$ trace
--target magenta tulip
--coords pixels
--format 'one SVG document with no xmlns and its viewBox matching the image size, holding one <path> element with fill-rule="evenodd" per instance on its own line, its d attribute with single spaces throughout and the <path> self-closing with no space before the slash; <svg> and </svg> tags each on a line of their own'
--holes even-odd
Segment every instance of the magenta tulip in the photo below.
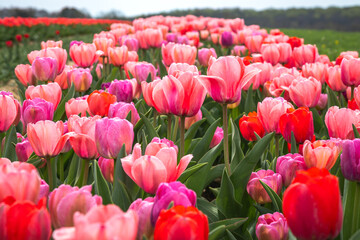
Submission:
<svg viewBox="0 0 360 240">
<path fill-rule="evenodd" d="M 26 100 L 23 102 L 22 111 L 21 109 L 22 114 L 22 118 L 26 127 L 28 123 L 35 123 L 40 120 L 53 120 L 54 110 L 54 106 L 52 103 L 40 98 L 35 98 L 31 100 Z"/>
</svg>

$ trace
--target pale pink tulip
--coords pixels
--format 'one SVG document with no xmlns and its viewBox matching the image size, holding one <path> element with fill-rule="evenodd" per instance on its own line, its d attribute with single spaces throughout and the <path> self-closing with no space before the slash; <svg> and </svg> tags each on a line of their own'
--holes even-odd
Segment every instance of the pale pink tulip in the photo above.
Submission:
<svg viewBox="0 0 360 240">
<path fill-rule="evenodd" d="M 55 110 L 60 102 L 62 96 L 62 92 L 60 87 L 58 83 L 48 83 L 50 84 L 34 86 L 29 86 L 25 92 L 25 96 L 26 98 L 27 99 L 41 98 L 49 102 L 53 103 L 54 107 Z"/>
<path fill-rule="evenodd" d="M 347 139 L 353 139 L 354 137 L 353 129 L 352 124 L 354 124 L 357 128 L 360 121 L 360 113 L 359 111 L 355 111 L 348 108 L 340 108 L 336 106 L 331 106 L 328 110 L 325 116 L 325 124 L 328 130 L 329 136 L 330 137 L 334 138 Z"/>
<path fill-rule="evenodd" d="M 28 59 L 31 65 L 36 58 L 37 57 L 51 57 L 56 59 L 57 61 L 57 70 L 56 75 L 61 74 L 66 64 L 67 58 L 67 54 L 66 50 L 58 47 L 52 47 L 54 48 L 49 48 L 43 49 L 39 51 L 33 51 L 28 54 Z"/>
<path fill-rule="evenodd" d="M 348 59 L 344 58 L 341 63 L 341 79 L 343 83 L 347 86 L 358 86 L 360 83 L 360 58 L 354 58 Z"/>
<path fill-rule="evenodd" d="M 65 108 L 66 114 L 68 118 L 72 115 L 77 115 L 82 114 L 79 116 L 84 117 L 86 117 L 89 112 L 89 107 L 87 101 L 87 97 L 89 96 L 82 96 L 84 97 L 73 98 L 69 100 L 69 101 L 65 103 Z"/>
<path fill-rule="evenodd" d="M 253 35 L 251 36 L 247 36 L 245 39 L 245 44 L 248 49 L 251 53 L 259 53 L 261 50 L 261 45 L 263 41 L 263 37 L 260 35 Z"/>
<path fill-rule="evenodd" d="M 313 77 L 319 81 L 323 84 L 328 80 L 328 67 L 326 64 L 318 62 L 314 63 L 307 63 L 302 66 L 302 75 L 307 78 L 312 77 Z"/>
<path fill-rule="evenodd" d="M 54 81 L 54 82 L 58 83 L 62 90 L 67 89 L 71 86 L 69 84 L 68 86 L 68 81 L 67 76 L 68 72 L 74 69 L 73 66 L 66 65 L 62 73 L 56 76 L 56 77 Z"/>
<path fill-rule="evenodd" d="M 115 66 L 118 67 L 124 65 L 128 60 L 128 50 L 127 46 L 124 45 L 120 47 L 108 47 L 108 52 L 109 62 Z"/>
<path fill-rule="evenodd" d="M 91 66 L 97 61 L 99 56 L 96 53 L 96 47 L 94 43 L 90 44 L 91 43 L 78 43 L 80 44 L 75 44 L 71 45 L 69 52 L 70 52 L 70 56 L 71 58 L 78 67 L 81 67 L 86 68 Z"/>
<path fill-rule="evenodd" d="M 341 79 L 341 70 L 340 66 L 336 65 L 336 66 L 328 68 L 328 78 L 326 81 L 326 82 L 333 91 L 337 91 L 342 92 L 346 90 L 347 86 L 345 85 L 344 84 Z"/>
<path fill-rule="evenodd" d="M 300 77 L 298 77 L 292 81 L 292 83 L 289 88 L 289 95 L 292 101 L 293 102 L 299 107 L 307 107 L 311 108 L 316 106 L 319 100 L 321 92 L 321 82 L 316 79 L 312 77 L 306 78 Z"/>
<path fill-rule="evenodd" d="M 32 72 L 32 68 L 31 65 L 27 64 L 20 64 L 15 67 L 15 74 L 18 79 L 24 86 L 33 85 L 36 83 L 36 79 Z"/>
<path fill-rule="evenodd" d="M 314 63 L 318 55 L 318 51 L 316 46 L 314 45 L 306 44 L 308 45 L 303 45 L 299 47 L 295 47 L 293 50 L 293 54 L 292 56 L 294 59 L 295 63 L 298 68 L 300 68 L 306 63 Z"/>
<path fill-rule="evenodd" d="M 57 47 L 62 48 L 63 42 L 62 40 L 57 41 L 51 40 L 47 40 L 46 42 L 42 41 L 41 44 L 41 49 L 49 48 L 53 47 Z"/>
<path fill-rule="evenodd" d="M 115 41 L 113 39 L 104 37 L 98 37 L 100 38 L 95 38 L 94 37 L 93 42 L 95 45 L 97 50 L 99 50 L 103 52 L 102 56 L 108 56 L 108 48 L 113 47 L 115 47 Z"/>
<path fill-rule="evenodd" d="M 91 74 L 90 69 L 76 68 L 67 72 L 67 78 L 68 86 L 71 86 L 69 85 L 74 84 L 75 90 L 77 92 L 83 92 L 87 91 L 90 87 L 93 79 Z"/>
<path fill-rule="evenodd" d="M 18 101 L 13 97 L 12 93 L 8 92 L 0 91 L 0 133 L 5 132 L 9 129 L 12 124 L 17 125 L 20 119 L 21 114 L 20 111 L 20 105 Z"/>
</svg>

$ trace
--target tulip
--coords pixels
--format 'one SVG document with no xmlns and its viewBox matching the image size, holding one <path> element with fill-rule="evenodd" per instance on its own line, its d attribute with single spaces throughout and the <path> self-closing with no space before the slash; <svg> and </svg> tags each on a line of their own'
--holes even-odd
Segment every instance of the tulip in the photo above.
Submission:
<svg viewBox="0 0 360 240">
<path fill-rule="evenodd" d="M 350 181 L 354 181 L 359 182 L 360 180 L 359 161 L 359 153 L 358 148 L 359 150 L 360 141 L 359 139 L 355 139 L 353 140 L 346 140 L 342 141 L 342 146 L 341 163 L 340 161 L 341 169 L 342 173 L 345 178 Z"/>
<path fill-rule="evenodd" d="M 290 44 L 286 43 L 278 43 L 277 46 L 279 50 L 280 54 L 279 62 L 282 63 L 288 63 L 290 60 L 292 53 L 292 49 Z"/>
<path fill-rule="evenodd" d="M 268 89 L 272 96 L 276 97 L 280 97 L 283 92 L 285 92 L 284 95 L 285 98 L 290 100 L 288 91 L 290 86 L 291 85 L 293 80 L 296 78 L 294 75 L 286 73 L 284 73 L 279 76 L 280 77 L 274 77 L 272 81 L 270 82 L 269 83 L 269 89 Z"/>
<path fill-rule="evenodd" d="M 25 100 L 23 103 L 22 109 L 21 110 L 22 114 L 22 118 L 26 127 L 28 123 L 35 123 L 39 121 L 40 120 L 53 120 L 54 110 L 54 105 L 50 102 L 48 102 L 40 98 L 35 98 L 31 100 Z"/>
<path fill-rule="evenodd" d="M 246 53 L 247 48 L 244 46 L 242 45 L 238 46 L 240 45 L 236 45 L 231 52 L 232 55 L 242 57 L 240 56 L 244 56 Z"/>
<path fill-rule="evenodd" d="M 102 173 L 104 177 L 108 182 L 113 183 L 114 177 L 114 159 L 109 159 L 101 157 L 98 160 L 98 164 Z"/>
<path fill-rule="evenodd" d="M 328 78 L 326 82 L 333 91 L 339 91 L 341 92 L 345 91 L 347 87 L 343 83 L 341 79 L 341 70 L 339 66 L 335 66 L 333 67 L 329 67 L 328 70 Z"/>
<path fill-rule="evenodd" d="M 21 115 L 20 112 L 20 105 L 18 101 L 13 97 L 12 93 L 8 92 L 0 91 L 0 133 L 5 132 L 9 129 L 12 124 L 17 125 L 19 121 Z"/>
<path fill-rule="evenodd" d="M 74 83 L 75 91 L 79 92 L 83 92 L 87 91 L 90 87 L 93 79 L 89 69 L 76 68 L 72 70 L 70 70 L 67 74 L 67 81 L 69 86 Z"/>
<path fill-rule="evenodd" d="M 108 50 L 108 54 L 111 65 L 112 64 L 117 67 L 124 65 L 128 60 L 128 49 L 126 45 L 119 47 L 109 47 Z"/>
<path fill-rule="evenodd" d="M 281 97 L 275 98 L 266 97 L 263 101 L 258 103 L 257 110 L 258 117 L 264 128 L 265 132 L 269 133 L 274 131 L 278 134 L 280 134 L 281 133 L 279 125 L 279 121 L 281 116 L 286 113 L 287 109 L 292 108 L 294 107 L 288 102 L 282 98 Z"/>
<path fill-rule="evenodd" d="M 80 42 L 79 44 L 74 44 L 70 46 L 70 51 L 69 49 L 70 56 L 71 58 L 78 67 L 87 68 L 91 66 L 98 60 L 98 56 L 96 53 L 96 48 L 95 44 L 84 43 Z"/>
<path fill-rule="evenodd" d="M 18 79 L 24 86 L 33 85 L 36 83 L 36 79 L 32 72 L 32 68 L 31 65 L 27 64 L 26 65 L 22 64 L 20 64 L 15 67 L 15 74 Z"/>
<path fill-rule="evenodd" d="M 318 54 L 317 46 L 308 44 L 306 45 L 302 45 L 293 49 L 293 56 L 295 63 L 298 68 L 300 68 L 306 63 L 314 63 Z"/>
<path fill-rule="evenodd" d="M 224 132 L 222 128 L 218 127 L 216 129 L 213 137 L 209 147 L 212 148 L 216 146 L 222 141 L 224 136 Z"/>
<path fill-rule="evenodd" d="M 284 138 L 287 142 L 291 142 L 291 133 L 293 133 L 297 144 L 301 144 L 306 140 L 311 140 L 314 134 L 314 130 L 313 117 L 312 112 L 307 108 L 300 107 L 296 110 L 292 108 L 287 109 L 287 112 L 280 116 L 279 123 L 280 132 Z"/>
<path fill-rule="evenodd" d="M 263 41 L 263 37 L 260 35 L 254 35 L 252 36 L 247 36 L 245 39 L 245 45 L 251 53 L 259 53 L 261 50 L 261 46 Z"/>
<path fill-rule="evenodd" d="M 246 188 L 248 193 L 256 203 L 262 204 L 271 202 L 271 200 L 269 196 L 263 186 L 261 185 L 260 180 L 264 182 L 279 195 L 281 191 L 282 185 L 282 178 L 280 174 L 276 173 L 275 173 L 271 170 L 260 170 L 257 172 L 252 172 L 252 174 L 251 174 Z"/>
<path fill-rule="evenodd" d="M 289 95 L 292 101 L 299 107 L 315 107 L 317 104 L 319 100 L 321 92 L 321 84 L 319 81 L 312 77 L 308 78 L 298 77 L 292 81 L 292 83 L 289 88 Z"/>
<path fill-rule="evenodd" d="M 62 48 L 63 42 L 62 40 L 57 41 L 51 40 L 47 40 L 46 42 L 42 41 L 41 44 L 41 49 L 50 48 L 59 47 L 57 48 Z"/>
<path fill-rule="evenodd" d="M 271 214 L 270 213 L 262 215 L 259 217 L 256 225 L 256 235 L 259 240 L 275 239 L 278 240 L 287 240 L 288 238 L 288 226 L 286 218 L 281 213 L 277 212 Z"/>
<path fill-rule="evenodd" d="M 329 170 L 333 167 L 341 151 L 340 142 L 334 139 L 330 140 L 318 140 L 312 143 L 307 140 L 304 142 L 303 151 L 304 160 L 308 168 L 314 167 L 321 168 L 325 168 Z"/>
<path fill-rule="evenodd" d="M 129 103 L 132 101 L 133 97 L 133 88 L 132 84 L 130 80 L 120 80 L 114 79 L 116 80 L 112 81 L 108 89 L 109 93 L 115 96 L 116 96 L 117 102 L 125 102 Z"/>
<path fill-rule="evenodd" d="M 185 72 L 191 72 L 194 76 L 198 76 L 199 75 L 199 71 L 197 67 L 194 65 L 190 65 L 186 63 L 172 63 L 168 69 L 168 75 L 171 75 L 177 78 L 182 74 Z"/>
<path fill-rule="evenodd" d="M 72 98 L 67 102 L 65 104 L 65 111 L 68 119 L 71 115 L 79 115 L 79 113 L 81 117 L 86 117 L 88 112 L 90 112 L 88 104 L 87 99 L 88 96 L 82 96 L 84 97 Z"/>
<path fill-rule="evenodd" d="M 306 171 L 298 171 L 294 180 L 290 186 L 285 191 L 283 199 L 283 213 L 293 234 L 300 239 L 334 239 L 339 233 L 342 226 L 342 221 L 343 213 L 341 202 L 338 179 L 327 171 L 329 170 L 323 169 L 312 168 Z"/>
<path fill-rule="evenodd" d="M 209 60 L 211 56 L 215 58 L 217 58 L 217 55 L 214 48 L 202 48 L 198 50 L 198 58 L 200 65 L 207 67 L 208 65 Z"/>
<path fill-rule="evenodd" d="M 341 63 L 341 79 L 345 86 L 358 86 L 360 83 L 360 59 L 358 58 L 352 58 L 348 59 L 344 58 Z"/>
<path fill-rule="evenodd" d="M 186 117 L 185 120 L 185 129 L 189 129 L 194 123 L 202 119 L 202 114 L 201 109 L 200 109 L 197 114 L 192 117 Z"/>
<path fill-rule="evenodd" d="M 113 39 L 104 37 L 98 37 L 100 38 L 95 38 L 94 37 L 93 42 L 95 45 L 97 50 L 99 50 L 103 52 L 102 56 L 108 56 L 108 49 L 112 47 L 115 47 L 115 41 Z"/>
<path fill-rule="evenodd" d="M 306 78 L 313 77 L 319 81 L 323 84 L 326 82 L 329 76 L 328 71 L 328 65 L 327 65 L 323 63 L 318 62 L 314 63 L 307 63 L 302 66 L 302 75 Z"/>
<path fill-rule="evenodd" d="M 127 47 L 129 52 L 130 51 L 135 51 L 137 52 L 139 48 L 139 41 L 135 38 L 127 38 L 123 41 L 122 45 L 128 46 Z"/>
<path fill-rule="evenodd" d="M 78 212 L 74 214 L 74 227 L 66 228 L 62 228 L 55 230 L 52 236 L 55 240 L 68 239 L 78 240 L 85 239 L 89 240 L 106 239 L 115 239 L 132 240 L 136 238 L 138 225 L 138 217 L 135 211 L 129 210 L 125 213 L 117 206 L 113 204 L 107 205 L 99 205 L 92 208 L 86 214 L 78 213 Z"/>
<path fill-rule="evenodd" d="M 172 62 L 173 63 L 187 63 L 191 65 L 194 65 L 196 58 L 197 51 L 196 47 L 191 46 L 183 44 L 179 44 L 169 43 L 166 45 L 162 45 L 162 50 L 161 48 L 164 63 L 166 66 L 170 66 Z"/>
<path fill-rule="evenodd" d="M 167 102 L 164 103 L 156 101 L 156 103 L 155 102 L 154 96 L 153 93 L 154 89 L 157 84 L 161 83 L 162 80 L 158 79 L 152 82 L 148 83 L 144 82 L 141 83 L 141 90 L 143 94 L 144 99 L 147 105 L 151 107 L 155 107 L 156 104 L 157 103 L 158 104 L 156 110 L 159 111 L 160 114 L 165 114 L 165 115 L 169 113 L 169 107 L 167 106 Z M 165 99 L 165 96 L 161 96 L 164 97 Z"/>
<path fill-rule="evenodd" d="M 198 208 L 192 207 L 176 206 L 170 209 L 162 211 L 156 224 L 154 232 L 154 239 L 164 240 L 168 240 L 177 238 L 182 239 L 193 239 L 204 240 L 208 239 L 209 231 L 208 221 L 207 216 L 197 209 Z"/>
<path fill-rule="evenodd" d="M 139 198 L 132 203 L 129 208 L 130 209 L 136 211 L 139 218 L 138 227 L 137 239 L 142 239 L 144 235 L 148 238 L 152 238 L 151 237 L 153 233 L 153 227 L 151 223 L 151 214 L 154 202 L 154 198 L 150 197 L 147 198 L 143 200 Z"/>
<path fill-rule="evenodd" d="M 37 205 L 33 202 L 27 201 L 4 202 L 0 204 L 0 215 L 3 223 L 2 227 L 3 227 L 2 232 L 0 232 L 0 237 L 3 239 L 15 240 L 16 239 L 33 239 L 46 240 L 50 239 L 51 235 L 51 227 L 50 216 L 46 208 L 46 201 L 44 197 Z"/>
<path fill-rule="evenodd" d="M 36 79 L 40 81 L 53 81 L 56 77 L 58 64 L 56 59 L 51 57 L 37 57 L 32 63 L 32 72 Z"/>
<path fill-rule="evenodd" d="M 30 86 L 26 89 L 25 94 L 26 99 L 42 98 L 43 99 L 49 102 L 53 103 L 54 107 L 55 110 L 60 102 L 62 96 L 62 92 L 60 87 L 59 84 L 55 83 L 48 83 L 50 84 L 34 86 Z"/>
<path fill-rule="evenodd" d="M 134 70 L 135 77 L 139 84 L 144 81 L 147 81 L 149 74 L 150 76 L 151 81 L 154 80 L 157 71 L 153 65 L 149 63 L 138 63 L 140 64 L 136 64 Z"/>
<path fill-rule="evenodd" d="M 105 117 L 96 121 L 95 130 L 95 136 L 96 146 L 99 153 L 102 157 L 116 159 L 124 143 L 125 145 L 125 149 L 127 154 L 131 153 L 131 149 L 133 142 L 134 137 L 133 126 L 131 123 L 124 119 L 117 118 L 117 117 L 108 119 L 110 118 Z"/>
<path fill-rule="evenodd" d="M 15 147 L 15 151 L 17 156 L 18 161 L 22 162 L 26 162 L 31 155 L 34 151 L 28 139 L 25 139 L 21 142 L 17 143 Z"/>
<path fill-rule="evenodd" d="M 80 213 L 85 214 L 92 208 L 98 205 L 102 205 L 102 198 L 96 195 L 92 197 L 91 190 L 92 189 L 91 185 L 84 186 L 80 188 L 62 184 L 57 188 L 52 191 L 49 196 L 49 210 L 51 218 L 51 222 L 54 228 L 69 227 L 74 226 L 74 222 L 73 217 L 76 211 Z"/>
<path fill-rule="evenodd" d="M 295 47 L 299 47 L 303 45 L 304 39 L 296 37 L 289 37 L 288 41 L 286 42 L 289 43 L 291 46 L 293 50 Z"/>
<path fill-rule="evenodd" d="M 133 61 L 137 62 L 139 61 L 139 57 L 137 53 L 138 52 L 133 51 L 129 51 L 128 54 L 128 61 Z"/>
<path fill-rule="evenodd" d="M 229 47 L 233 45 L 234 39 L 232 32 L 226 31 L 224 31 L 221 35 L 220 39 L 220 43 L 222 47 Z"/>
<path fill-rule="evenodd" d="M 96 70 L 96 74 L 99 80 L 100 79 L 102 78 L 103 64 L 99 63 L 96 65 L 96 69 L 95 72 Z"/>
<path fill-rule="evenodd" d="M 121 119 L 126 119 L 126 118 L 131 110 L 131 122 L 135 127 L 135 125 L 140 119 L 140 117 L 136 108 L 133 102 L 129 103 L 122 102 L 118 102 L 110 105 L 108 113 L 108 117 L 111 118 L 117 117 Z"/>
<path fill-rule="evenodd" d="M 141 145 L 137 143 L 134 147 L 132 154 L 126 157 L 121 159 L 122 165 L 125 172 L 134 182 L 147 192 L 152 194 L 155 193 L 160 183 L 176 181 L 178 178 L 186 168 L 192 158 L 192 155 L 186 155 L 180 159 L 179 165 L 177 165 L 177 158 L 178 150 L 171 141 L 165 139 L 161 140 L 159 138 L 155 138 L 147 145 L 144 156 L 141 155 Z"/>
<path fill-rule="evenodd" d="M 241 88 L 244 90 L 248 90 L 252 83 L 252 89 L 257 89 L 266 82 L 270 80 L 272 69 L 272 65 L 269 63 L 262 63 L 258 62 L 249 65 L 245 67 L 245 75 L 250 74 L 253 72 L 255 73 L 252 77 L 248 78 L 251 79 Z"/>
<path fill-rule="evenodd" d="M 10 197 L 18 201 L 29 201 L 34 203 L 38 203 L 39 199 L 40 187 L 40 181 L 41 179 L 36 168 L 32 164 L 19 162 L 10 162 L 10 160 L 6 158 L 0 158 L 0 168 L 1 166 L 0 175 L 0 183 L 2 187 L 0 190 L 0 202 L 4 201 Z"/>
<path fill-rule="evenodd" d="M 68 72 L 69 72 L 74 69 L 73 66 L 66 65 L 62 73 L 58 75 L 57 76 L 54 81 L 54 82 L 58 83 L 62 90 L 68 89 L 70 85 L 68 83 Z"/>
<path fill-rule="evenodd" d="M 95 90 L 95 91 L 91 93 L 87 99 L 88 104 L 91 115 L 107 116 L 109 107 L 111 104 L 116 102 L 116 96 L 112 95 L 112 94 Z"/>
<path fill-rule="evenodd" d="M 264 61 L 271 63 L 273 65 L 277 65 L 275 64 L 279 63 L 280 57 L 280 51 L 277 45 L 278 44 L 263 44 L 261 47 L 261 53 L 263 57 Z"/>
<path fill-rule="evenodd" d="M 301 170 L 307 170 L 307 167 L 305 163 L 304 158 L 302 155 L 297 153 L 293 154 L 290 153 L 283 156 L 278 157 L 276 163 L 276 173 L 279 173 L 282 177 L 284 187 L 288 187 L 291 183 L 295 176 L 296 171 Z"/>
<path fill-rule="evenodd" d="M 57 63 L 57 70 L 55 74 L 55 76 L 61 74 L 66 64 L 67 58 L 67 54 L 66 50 L 58 47 L 53 47 L 55 48 L 49 48 L 43 49 L 39 51 L 33 51 L 28 54 L 28 59 L 31 65 L 33 62 L 37 57 L 41 58 L 46 57 L 50 57 L 56 59 Z"/>
<path fill-rule="evenodd" d="M 255 132 L 259 137 L 263 137 L 265 135 L 265 131 L 258 117 L 256 112 L 250 112 L 247 117 L 245 114 L 244 116 L 240 118 L 239 123 L 239 128 L 242 136 L 248 141 L 256 141 L 257 139 Z"/>
<path fill-rule="evenodd" d="M 354 111 L 350 109 L 346 108 L 340 108 L 336 106 L 331 106 L 328 110 L 325 116 L 325 124 L 328 130 L 329 136 L 331 138 L 349 139 L 353 139 L 354 137 L 353 129 L 352 125 L 354 124 L 356 127 L 360 120 L 359 111 Z"/>
</svg>

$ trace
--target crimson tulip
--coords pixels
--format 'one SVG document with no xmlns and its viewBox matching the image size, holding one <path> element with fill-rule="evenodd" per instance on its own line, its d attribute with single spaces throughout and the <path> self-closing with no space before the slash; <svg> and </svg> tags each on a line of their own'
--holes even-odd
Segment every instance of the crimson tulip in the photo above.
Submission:
<svg viewBox="0 0 360 240">
<path fill-rule="evenodd" d="M 265 131 L 263 126 L 257 116 L 257 112 L 250 112 L 247 117 L 245 114 L 244 116 L 240 118 L 239 122 L 239 126 L 241 134 L 247 141 L 256 141 L 257 139 L 255 133 L 261 137 L 265 136 Z"/>
</svg>

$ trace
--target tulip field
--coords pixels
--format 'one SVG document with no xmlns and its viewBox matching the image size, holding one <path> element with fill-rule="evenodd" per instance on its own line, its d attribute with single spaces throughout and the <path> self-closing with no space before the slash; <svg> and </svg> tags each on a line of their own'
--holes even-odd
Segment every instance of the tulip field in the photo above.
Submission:
<svg viewBox="0 0 360 240">
<path fill-rule="evenodd" d="M 343 46 L 347 35 L 334 37 L 331 32 L 319 39 L 320 45 L 308 44 L 306 35 L 316 40 L 308 31 L 265 29 L 257 25 L 247 25 L 243 18 L 224 19 L 189 16 L 184 17 L 156 16 L 127 22 L 104 20 L 0 19 L 1 57 L 0 81 L 16 76 L 17 91 L 0 91 L 0 239 L 48 239 L 63 240 L 86 239 L 212 239 L 272 239 L 276 240 L 299 239 L 360 239 L 360 60 L 357 45 Z"/>
</svg>

